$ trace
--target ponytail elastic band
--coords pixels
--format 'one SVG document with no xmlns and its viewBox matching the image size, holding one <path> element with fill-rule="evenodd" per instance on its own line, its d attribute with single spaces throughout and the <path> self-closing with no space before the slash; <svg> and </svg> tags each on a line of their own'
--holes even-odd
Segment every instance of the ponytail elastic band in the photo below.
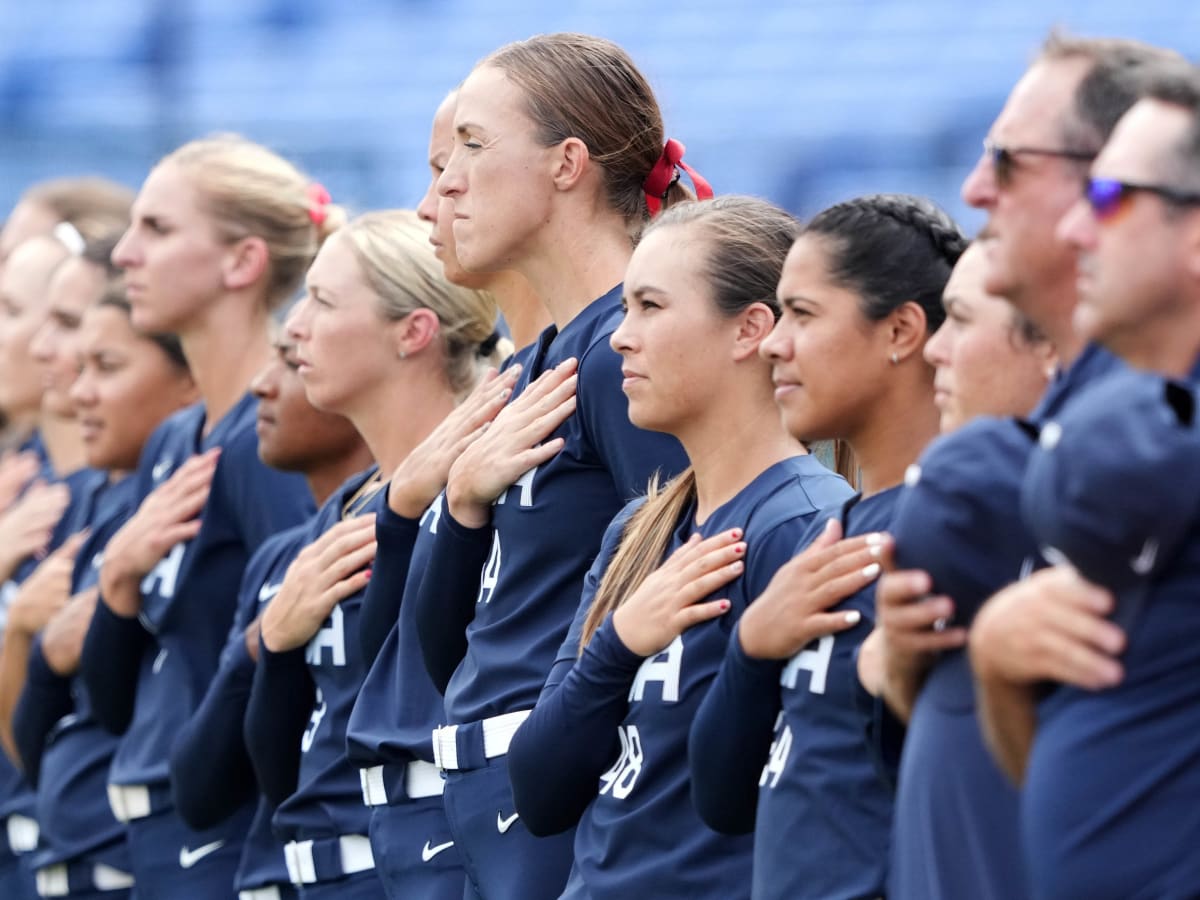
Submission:
<svg viewBox="0 0 1200 900">
<path fill-rule="evenodd" d="M 306 188 L 306 195 L 309 201 L 308 210 L 308 215 L 313 224 L 320 225 L 324 223 L 328 215 L 328 207 L 332 200 L 330 193 L 320 182 L 313 182 Z"/>
<path fill-rule="evenodd" d="M 714 195 L 710 184 L 692 168 L 682 161 L 686 149 L 683 144 L 673 139 L 668 139 L 660 156 L 643 184 L 648 209 L 652 217 L 657 215 L 668 195 L 670 189 L 680 178 L 680 169 L 687 173 L 695 186 L 695 192 L 698 199 L 711 199 Z"/>
<path fill-rule="evenodd" d="M 491 355 L 495 350 L 501 338 L 501 333 L 497 330 L 493 330 L 490 335 L 481 342 L 478 349 L 477 354 L 480 358 L 485 358 Z"/>
</svg>

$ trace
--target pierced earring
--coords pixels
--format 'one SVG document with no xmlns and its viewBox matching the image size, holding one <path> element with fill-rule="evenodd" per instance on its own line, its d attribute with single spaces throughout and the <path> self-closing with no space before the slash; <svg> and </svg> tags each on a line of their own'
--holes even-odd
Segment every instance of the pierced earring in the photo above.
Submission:
<svg viewBox="0 0 1200 900">
<path fill-rule="evenodd" d="M 399 359 L 403 360 L 407 358 L 407 354 L 406 352 L 401 350 L 398 354 Z"/>
<path fill-rule="evenodd" d="M 898 365 L 899 361 L 898 354 L 895 352 L 893 352 L 890 357 L 890 361 L 892 365 Z"/>
</svg>

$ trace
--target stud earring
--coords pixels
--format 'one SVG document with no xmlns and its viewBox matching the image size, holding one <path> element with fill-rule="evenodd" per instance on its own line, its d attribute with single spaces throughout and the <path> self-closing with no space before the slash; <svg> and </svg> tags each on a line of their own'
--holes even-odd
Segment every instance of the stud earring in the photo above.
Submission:
<svg viewBox="0 0 1200 900">
<path fill-rule="evenodd" d="M 401 350 L 398 354 L 399 359 L 403 360 L 407 358 L 407 354 L 406 352 Z"/>
<path fill-rule="evenodd" d="M 892 365 L 898 365 L 899 360 L 897 352 L 893 352 L 890 357 L 890 361 Z"/>
</svg>

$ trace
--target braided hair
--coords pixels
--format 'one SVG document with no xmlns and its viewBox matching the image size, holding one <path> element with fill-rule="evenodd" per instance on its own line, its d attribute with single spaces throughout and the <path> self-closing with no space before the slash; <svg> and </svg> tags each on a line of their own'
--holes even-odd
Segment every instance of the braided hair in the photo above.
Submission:
<svg viewBox="0 0 1200 900">
<path fill-rule="evenodd" d="M 801 234 L 817 236 L 826 241 L 829 274 L 835 282 L 860 296 L 863 316 L 873 322 L 881 321 L 906 302 L 916 302 L 924 311 L 931 334 L 945 319 L 941 296 L 952 269 L 969 243 L 950 216 L 927 198 L 898 194 L 875 194 L 852 199 L 827 208 L 810 221 Z"/>
</svg>

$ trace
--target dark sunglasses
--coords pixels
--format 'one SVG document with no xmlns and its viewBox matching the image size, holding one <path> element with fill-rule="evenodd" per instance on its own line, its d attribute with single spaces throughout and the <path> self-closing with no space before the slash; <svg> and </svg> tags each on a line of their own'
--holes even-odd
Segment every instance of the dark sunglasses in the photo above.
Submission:
<svg viewBox="0 0 1200 900">
<path fill-rule="evenodd" d="M 1158 196 L 1170 203 L 1178 205 L 1200 205 L 1200 193 L 1191 193 L 1164 186 L 1124 182 L 1116 179 L 1090 177 L 1085 180 L 1084 195 L 1097 220 L 1104 220 L 1112 217 L 1118 212 L 1124 202 L 1132 193 L 1141 192 L 1150 193 Z"/>
<path fill-rule="evenodd" d="M 983 144 L 984 154 L 990 161 L 993 167 L 997 183 L 1003 186 L 1011 184 L 1018 162 L 1018 158 L 1023 155 L 1053 157 L 1081 161 L 1092 161 L 1096 154 L 1084 151 L 1029 147 L 1005 147 L 985 138 Z"/>
</svg>

